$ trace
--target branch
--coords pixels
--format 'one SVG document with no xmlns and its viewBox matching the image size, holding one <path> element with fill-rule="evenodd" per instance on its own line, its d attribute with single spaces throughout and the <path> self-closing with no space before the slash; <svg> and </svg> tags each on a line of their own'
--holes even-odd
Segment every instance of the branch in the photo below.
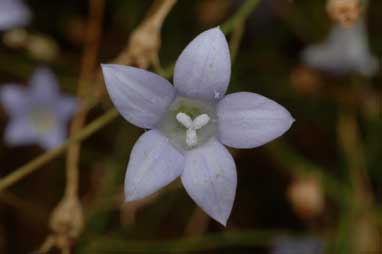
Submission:
<svg viewBox="0 0 382 254">
<path fill-rule="evenodd" d="M 83 140 L 87 138 L 96 132 L 115 119 L 119 114 L 115 109 L 111 109 L 106 113 L 102 116 L 95 120 L 87 126 L 80 132 L 71 138 L 65 143 L 59 147 L 45 153 L 23 166 L 15 170 L 8 175 L 2 178 L 0 182 L 0 192 L 32 173 L 53 159 L 57 157 L 61 154 L 67 149 L 69 145 Z"/>
<path fill-rule="evenodd" d="M 100 237 L 98 238 L 92 239 L 91 243 L 82 250 L 86 253 L 173 253 L 196 253 L 220 249 L 228 247 L 266 247 L 270 245 L 273 237 L 277 232 L 271 231 L 229 231 L 221 233 L 207 234 L 200 237 L 186 238 L 169 241 L 137 241 L 125 239 L 115 236 Z"/>
<path fill-rule="evenodd" d="M 226 34 L 230 32 L 235 29 L 236 26 L 241 23 L 255 10 L 257 6 L 260 2 L 260 0 L 247 0 L 231 18 L 221 25 L 221 27 L 222 31 Z"/>
</svg>

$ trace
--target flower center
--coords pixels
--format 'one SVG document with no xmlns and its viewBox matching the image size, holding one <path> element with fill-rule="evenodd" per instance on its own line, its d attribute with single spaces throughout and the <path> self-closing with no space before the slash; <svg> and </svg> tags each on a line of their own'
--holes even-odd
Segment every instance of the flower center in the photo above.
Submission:
<svg viewBox="0 0 382 254">
<path fill-rule="evenodd" d="M 159 130 L 164 134 L 175 147 L 182 151 L 185 151 L 193 149 L 203 144 L 216 134 L 216 125 L 217 119 L 214 105 L 192 99 L 177 97 L 173 103 L 168 109 L 159 126 Z"/>
<path fill-rule="evenodd" d="M 39 107 L 35 107 L 29 114 L 29 118 L 33 127 L 37 133 L 42 134 L 49 132 L 53 129 L 55 122 L 55 118 L 53 114 L 47 110 Z"/>
<path fill-rule="evenodd" d="M 181 112 L 176 115 L 176 120 L 180 123 L 187 129 L 186 134 L 186 144 L 190 147 L 196 146 L 198 143 L 197 133 L 196 131 L 200 129 L 209 123 L 210 119 L 210 117 L 206 114 L 202 114 L 198 116 L 192 120 L 191 117 L 186 114 L 182 112 Z"/>
</svg>

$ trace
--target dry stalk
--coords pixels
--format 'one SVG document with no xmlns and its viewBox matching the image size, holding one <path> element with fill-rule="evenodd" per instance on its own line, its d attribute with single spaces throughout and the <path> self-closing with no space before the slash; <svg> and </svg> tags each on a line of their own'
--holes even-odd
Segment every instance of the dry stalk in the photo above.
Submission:
<svg viewBox="0 0 382 254">
<path fill-rule="evenodd" d="M 79 181 L 79 168 L 80 142 L 69 145 L 67 154 L 66 183 L 65 193 L 63 198 L 51 214 L 50 222 L 50 226 L 52 233 L 47 239 L 43 245 L 42 250 L 46 252 L 55 246 L 61 249 L 62 253 L 69 253 L 74 240 L 78 238 L 82 231 L 84 223 L 82 208 L 78 195 Z M 93 74 L 97 64 L 97 58 L 103 18 L 104 0 L 90 0 L 90 15 L 86 39 L 87 39 L 81 66 L 81 72 L 78 84 L 77 95 L 80 101 L 85 100 L 85 95 L 93 78 Z M 77 132 L 83 128 L 89 108 L 86 108 L 76 113 L 72 122 L 70 130 L 71 137 L 73 137 Z"/>
<path fill-rule="evenodd" d="M 146 17 L 136 29 L 132 32 L 127 45 L 112 62 L 112 63 L 125 65 L 136 66 L 143 69 L 147 69 L 152 65 L 158 67 L 160 66 L 158 53 L 161 46 L 161 30 L 164 20 L 175 4 L 177 0 L 156 0 L 153 4 Z M 103 84 L 103 78 L 100 72 L 96 81 L 99 88 L 96 91 L 95 99 L 97 100 L 102 97 L 105 91 Z"/>
<path fill-rule="evenodd" d="M 347 165 L 351 182 L 353 188 L 354 202 L 352 214 L 353 218 L 353 227 L 358 230 L 354 234 L 351 242 L 353 253 L 362 253 L 360 252 L 376 253 L 380 251 L 379 243 L 380 243 L 375 214 L 373 212 L 375 207 L 373 194 L 371 188 L 371 182 L 366 171 L 365 151 L 363 145 L 358 124 L 353 112 L 340 112 L 337 129 L 339 139 L 339 143 L 347 163 Z"/>
<path fill-rule="evenodd" d="M 82 231 L 84 223 L 82 207 L 78 196 L 79 174 L 80 142 L 69 145 L 67 159 L 67 183 L 65 193 L 62 200 L 52 213 L 50 222 L 50 226 L 53 233 L 47 238 L 41 249 L 42 252 L 47 252 L 53 247 L 58 247 L 64 253 L 69 253 L 75 239 L 78 238 Z M 177 0 L 156 0 L 149 14 L 142 23 L 133 33 L 126 48 L 113 62 L 119 64 L 134 65 L 146 69 L 152 64 L 159 64 L 158 57 L 158 52 L 161 44 L 160 35 L 160 31 L 165 18 Z M 87 93 L 91 90 L 89 86 L 94 79 L 94 74 L 97 63 L 97 55 L 103 14 L 104 0 L 90 0 L 90 7 L 91 12 L 86 46 L 82 63 L 82 67 L 78 85 L 77 95 L 84 103 L 81 109 L 75 116 L 71 125 L 70 132 L 72 136 L 82 129 L 86 121 L 86 116 L 91 107 L 92 103 L 86 100 Z M 100 81 L 95 84 L 96 98 L 100 98 L 102 94 L 103 83 Z M 97 78 L 100 80 L 100 73 Z"/>
</svg>

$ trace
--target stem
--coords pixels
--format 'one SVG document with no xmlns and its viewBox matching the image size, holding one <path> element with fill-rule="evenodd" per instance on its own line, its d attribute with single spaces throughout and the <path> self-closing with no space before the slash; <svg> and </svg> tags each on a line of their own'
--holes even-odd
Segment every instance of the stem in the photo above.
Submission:
<svg viewBox="0 0 382 254">
<path fill-rule="evenodd" d="M 244 31 L 245 23 L 246 22 L 242 21 L 238 23 L 233 31 L 230 42 L 231 61 L 233 63 L 236 58 L 242 39 Z"/>
<path fill-rule="evenodd" d="M 244 22 L 244 21 L 255 9 L 260 2 L 260 0 L 247 0 L 231 18 L 221 25 L 221 27 L 222 31 L 226 34 L 232 31 L 239 23 Z"/>
<path fill-rule="evenodd" d="M 346 112 L 342 111 L 339 116 L 338 124 L 337 129 L 339 140 L 339 144 L 342 150 L 347 163 L 347 165 L 352 186 L 353 185 L 356 202 L 361 202 L 361 206 L 365 205 L 370 206 L 373 200 L 372 195 L 370 188 L 370 180 L 368 177 L 366 170 L 365 152 L 359 135 L 359 131 L 356 120 L 353 114 Z"/>
<path fill-rule="evenodd" d="M 350 248 L 352 253 L 369 252 L 377 252 L 379 243 L 377 230 L 375 223 L 375 217 L 372 211 L 374 207 L 373 200 L 373 194 L 370 185 L 370 180 L 368 176 L 365 157 L 365 153 L 360 135 L 360 131 L 356 120 L 355 113 L 350 110 L 342 109 L 339 116 L 337 128 L 339 145 L 342 150 L 347 166 L 353 190 L 353 203 L 350 208 L 351 212 L 351 227 L 358 230 L 352 235 L 348 234 L 347 237 L 351 239 Z"/>
<path fill-rule="evenodd" d="M 90 89 L 90 85 L 93 78 L 93 73 L 97 64 L 97 57 L 100 43 L 101 29 L 103 18 L 104 0 L 89 0 L 90 10 L 90 14 L 87 35 L 87 39 L 82 62 L 81 72 L 78 84 L 77 95 L 81 101 L 87 101 L 87 95 Z M 79 169 L 78 167 L 80 155 L 81 144 L 79 142 L 69 145 L 66 161 L 67 165 L 66 174 L 67 172 L 67 183 L 65 193 L 67 195 L 76 197 L 78 192 L 79 184 Z M 74 135 L 81 129 L 82 129 L 85 123 L 87 114 L 90 108 L 86 107 L 76 114 L 72 122 L 70 130 L 70 136 Z"/>
<path fill-rule="evenodd" d="M 199 237 L 185 238 L 177 240 L 163 241 L 150 241 L 121 239 L 121 238 L 114 235 L 96 238 L 92 237 L 91 244 L 85 246 L 82 252 L 87 253 L 205 253 L 209 251 L 221 249 L 229 247 L 266 247 L 271 245 L 271 241 L 275 235 L 282 232 L 270 231 L 229 231 L 221 233 L 207 234 Z"/>
<path fill-rule="evenodd" d="M 274 141 L 266 146 L 266 148 L 273 159 L 282 165 L 286 169 L 293 173 L 298 175 L 302 173 L 309 172 L 316 172 L 320 175 L 326 192 L 331 198 L 339 203 L 344 205 L 349 203 L 350 191 L 347 185 L 344 184 L 333 177 L 331 175 L 327 174 L 325 169 L 317 165 L 306 159 L 291 147 L 284 143 L 280 141 Z"/>
<path fill-rule="evenodd" d="M 60 155 L 67 149 L 69 145 L 83 140 L 87 138 L 114 120 L 118 116 L 118 112 L 114 109 L 111 109 L 106 113 L 102 116 L 92 122 L 75 135 L 68 140 L 64 144 L 57 148 L 47 152 L 36 158 L 25 165 L 15 170 L 11 173 L 0 180 L 0 192 L 14 184 L 19 180 L 24 178 L 35 171 L 39 168 Z"/>
</svg>

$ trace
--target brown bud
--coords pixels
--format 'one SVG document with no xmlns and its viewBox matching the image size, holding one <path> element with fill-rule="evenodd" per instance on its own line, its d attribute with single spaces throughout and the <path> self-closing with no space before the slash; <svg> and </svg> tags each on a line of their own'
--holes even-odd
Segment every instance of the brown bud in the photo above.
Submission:
<svg viewBox="0 0 382 254">
<path fill-rule="evenodd" d="M 46 61 L 51 61 L 55 59 L 58 55 L 59 53 L 59 48 L 56 42 L 51 38 L 44 35 L 30 35 L 27 43 L 26 48 L 29 54 L 33 57 L 39 60 Z"/>
<path fill-rule="evenodd" d="M 4 34 L 3 39 L 4 44 L 11 48 L 23 48 L 27 42 L 28 38 L 29 35 L 27 31 L 23 29 L 15 29 L 8 31 Z"/>
<path fill-rule="evenodd" d="M 314 70 L 304 66 L 299 66 L 292 70 L 292 71 L 290 75 L 290 83 L 292 87 L 296 92 L 297 93 L 303 95 L 310 95 L 314 94 L 319 91 L 320 88 L 322 84 L 320 78 L 320 76 L 318 72 Z"/>
<path fill-rule="evenodd" d="M 298 215 L 305 219 L 311 219 L 317 217 L 322 211 L 324 207 L 324 197 L 322 188 L 319 179 L 315 176 L 305 176 L 294 179 L 288 188 L 288 198 L 293 208 Z"/>
<path fill-rule="evenodd" d="M 198 2 L 196 9 L 197 7 L 197 12 L 198 16 L 197 17 L 200 23 L 201 24 L 205 26 L 213 26 L 219 24 L 224 18 L 228 12 L 231 4 L 230 1 L 224 0 L 206 0 Z"/>
<path fill-rule="evenodd" d="M 361 5 L 360 0 L 328 0 L 327 3 L 327 10 L 328 14 L 334 21 L 338 22 L 344 26 L 348 27 L 353 25 L 359 18 L 361 13 Z"/>
</svg>

